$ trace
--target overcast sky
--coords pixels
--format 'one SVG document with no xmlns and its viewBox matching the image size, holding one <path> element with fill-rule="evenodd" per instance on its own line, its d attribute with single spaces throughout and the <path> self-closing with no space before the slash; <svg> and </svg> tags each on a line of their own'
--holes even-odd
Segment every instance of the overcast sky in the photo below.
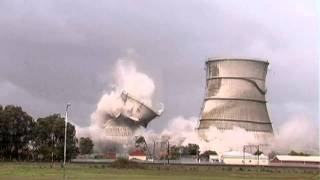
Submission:
<svg viewBox="0 0 320 180">
<path fill-rule="evenodd" d="M 166 111 L 162 117 L 152 122 L 150 128 L 159 130 L 166 126 L 169 120 L 179 115 L 187 117 L 198 116 L 204 93 L 204 65 L 206 57 L 249 57 L 266 59 L 271 63 L 267 79 L 269 110 L 272 122 L 277 125 L 295 116 L 305 116 L 318 123 L 319 119 L 318 95 L 319 91 L 319 34 L 319 17 L 316 11 L 315 1 L 301 0 L 267 0 L 263 1 L 247 0 L 192 1 L 180 0 L 142 0 L 138 1 L 126 0 L 85 1 L 81 0 L 43 0 L 39 1 L 25 0 L 0 0 L 0 105 L 12 104 L 19 105 L 35 118 L 53 113 L 63 113 L 67 101 L 72 103 L 71 117 L 73 122 L 81 126 L 89 125 L 90 116 L 104 91 L 108 89 L 112 79 L 111 75 L 117 59 L 125 55 L 128 49 L 134 49 L 138 56 L 136 62 L 138 70 L 147 74 L 156 82 L 155 101 L 165 103 Z"/>
</svg>

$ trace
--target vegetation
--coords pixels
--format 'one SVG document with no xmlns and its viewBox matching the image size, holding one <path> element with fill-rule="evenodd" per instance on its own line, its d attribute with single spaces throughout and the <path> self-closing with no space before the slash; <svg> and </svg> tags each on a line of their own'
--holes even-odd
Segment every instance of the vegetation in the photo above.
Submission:
<svg viewBox="0 0 320 180">
<path fill-rule="evenodd" d="M 9 160 L 16 159 L 18 160 L 27 158 L 29 151 L 29 143 L 33 138 L 33 132 L 35 125 L 35 123 L 30 115 L 23 111 L 21 107 L 11 106 L 13 105 L 9 105 L 4 108 L 0 107 L 0 153 L 1 159 L 5 159 Z"/>
<path fill-rule="evenodd" d="M 160 180 L 164 179 L 177 180 L 196 180 L 200 179 L 225 180 L 246 179 L 267 180 L 265 179 L 284 180 L 315 179 L 319 179 L 320 177 L 317 169 L 312 170 L 312 169 L 282 168 L 271 168 L 235 167 L 200 166 L 165 166 L 161 165 L 149 167 L 145 167 L 144 169 L 134 169 L 112 168 L 105 164 L 67 164 L 66 169 L 66 179 L 82 180 L 93 179 L 98 180 L 106 179 L 129 180 L 135 179 L 144 180 Z M 63 169 L 59 166 L 54 166 L 50 163 L 0 163 L 0 179 L 17 180 L 32 180 L 36 179 L 49 180 L 63 179 Z"/>
<path fill-rule="evenodd" d="M 189 143 L 186 147 L 183 147 L 183 155 L 199 155 L 200 151 L 200 149 L 199 145 L 195 144 L 193 144 Z"/>
<path fill-rule="evenodd" d="M 297 156 L 310 156 L 310 154 L 308 154 L 301 152 L 297 152 L 292 150 L 292 151 L 289 152 L 288 155 Z"/>
<path fill-rule="evenodd" d="M 10 160 L 22 161 L 29 160 L 35 161 L 37 160 L 46 161 L 63 160 L 64 132 L 65 120 L 59 114 L 55 114 L 42 118 L 37 119 L 36 121 L 28 114 L 22 110 L 19 106 L 8 105 L 4 107 L 0 106 L 0 156 L 1 160 Z M 75 157 L 78 153 L 76 134 L 75 127 L 69 123 L 67 125 L 67 161 Z"/>
<path fill-rule="evenodd" d="M 174 160 L 179 159 L 181 155 L 182 156 L 198 156 L 200 152 L 200 150 L 199 145 L 195 144 L 190 144 L 190 143 L 186 146 L 178 146 L 174 145 L 170 146 L 169 155 L 169 159 Z M 167 152 L 161 155 L 160 159 L 166 159 L 168 158 L 168 154 Z"/>
<path fill-rule="evenodd" d="M 81 137 L 79 141 L 79 150 L 80 154 L 84 155 L 85 154 L 90 154 L 94 151 L 93 150 L 94 145 L 92 140 L 88 137 L 84 138 L 85 137 Z"/>
<path fill-rule="evenodd" d="M 200 158 L 203 159 L 207 160 L 208 161 L 209 160 L 209 156 L 212 155 L 217 155 L 217 152 L 215 151 L 208 150 L 206 151 L 201 154 L 200 153 Z"/>
<path fill-rule="evenodd" d="M 119 158 L 117 159 L 111 163 L 110 167 L 114 168 L 127 169 L 144 169 L 142 168 L 145 167 L 140 164 L 136 162 L 128 160 L 129 159 L 123 158 Z"/>
<path fill-rule="evenodd" d="M 39 118 L 36 122 L 34 133 L 34 150 L 35 154 L 37 154 L 39 159 L 47 161 L 52 160 L 50 161 L 59 160 L 63 160 L 64 146 L 64 131 L 65 123 L 64 119 L 58 114 L 54 114 L 43 118 Z M 75 127 L 68 122 L 67 127 L 67 151 L 66 158 L 69 160 L 75 157 L 78 153 L 78 148 L 76 147 L 77 141 L 76 136 L 75 138 L 76 132 Z"/>
<path fill-rule="evenodd" d="M 179 159 L 182 152 L 182 150 L 183 146 L 179 146 L 181 147 L 174 145 L 170 147 L 170 159 L 175 160 L 175 159 Z"/>
</svg>

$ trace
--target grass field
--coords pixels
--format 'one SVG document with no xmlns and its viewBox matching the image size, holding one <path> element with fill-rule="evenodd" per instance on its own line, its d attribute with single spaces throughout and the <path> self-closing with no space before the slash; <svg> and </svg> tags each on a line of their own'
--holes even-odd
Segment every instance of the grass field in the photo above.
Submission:
<svg viewBox="0 0 320 180">
<path fill-rule="evenodd" d="M 245 179 L 269 179 L 274 180 L 279 179 L 284 180 L 320 179 L 319 170 L 307 170 L 291 168 L 284 168 L 286 169 L 278 168 L 274 169 L 237 167 L 179 167 L 172 167 L 167 166 L 165 167 L 149 167 L 142 169 L 121 169 L 111 168 L 106 165 L 98 164 L 67 164 L 66 179 L 91 179 L 95 180 L 106 179 L 113 179 L 117 180 L 126 179 L 132 180 L 136 179 L 143 180 L 171 180 L 169 179 L 178 180 L 186 180 L 191 179 L 195 180 L 202 179 L 217 179 L 222 180 Z M 0 179 L 13 180 L 31 180 L 42 179 L 46 180 L 57 179 L 63 179 L 63 170 L 58 163 L 54 166 L 47 163 L 0 163 Z"/>
</svg>

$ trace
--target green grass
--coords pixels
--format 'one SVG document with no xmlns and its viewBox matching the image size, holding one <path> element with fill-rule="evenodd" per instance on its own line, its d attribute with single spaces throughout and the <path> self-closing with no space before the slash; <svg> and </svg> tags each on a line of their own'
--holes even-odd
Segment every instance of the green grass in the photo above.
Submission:
<svg viewBox="0 0 320 180">
<path fill-rule="evenodd" d="M 143 180 L 180 180 L 216 179 L 222 180 L 245 179 L 262 179 L 264 180 L 269 179 L 274 180 L 279 179 L 283 180 L 287 179 L 289 180 L 316 179 L 320 179 L 319 172 L 318 170 L 309 170 L 289 168 L 283 169 L 279 168 L 275 169 L 264 168 L 230 167 L 216 167 L 176 166 L 168 167 L 158 166 L 146 167 L 143 169 L 119 169 L 111 168 L 106 165 L 98 164 L 87 164 L 83 165 L 75 164 L 68 164 L 66 171 L 66 179 L 94 179 L 92 180 L 107 179 L 118 180 L 125 179 L 132 180 L 136 179 Z M 54 166 L 48 163 L 0 163 L 0 179 L 13 180 L 31 180 L 42 179 L 46 180 L 57 179 L 63 179 L 63 170 L 59 163 Z"/>
</svg>

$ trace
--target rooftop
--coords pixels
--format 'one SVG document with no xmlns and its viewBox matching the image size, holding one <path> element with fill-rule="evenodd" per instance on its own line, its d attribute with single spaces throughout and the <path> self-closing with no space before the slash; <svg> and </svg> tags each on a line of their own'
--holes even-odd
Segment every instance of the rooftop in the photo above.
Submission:
<svg viewBox="0 0 320 180">
<path fill-rule="evenodd" d="M 135 150 L 128 155 L 132 156 L 146 156 L 144 152 L 138 149 Z"/>
<path fill-rule="evenodd" d="M 223 156 L 226 157 L 243 157 L 244 155 L 244 153 L 241 151 L 230 151 L 223 153 Z M 246 157 L 255 157 L 257 156 L 250 153 L 245 152 L 245 158 Z M 262 154 L 258 157 L 267 157 L 263 154 Z"/>
<path fill-rule="evenodd" d="M 312 162 L 320 162 L 320 156 L 298 156 L 282 155 L 277 155 L 276 158 L 281 161 L 297 161 Z"/>
</svg>

